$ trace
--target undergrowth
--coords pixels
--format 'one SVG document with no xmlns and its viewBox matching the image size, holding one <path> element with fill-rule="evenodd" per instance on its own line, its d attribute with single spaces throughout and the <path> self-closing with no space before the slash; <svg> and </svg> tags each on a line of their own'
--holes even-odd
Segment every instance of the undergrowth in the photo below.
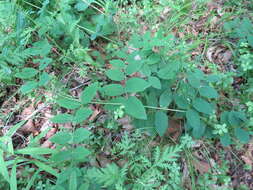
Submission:
<svg viewBox="0 0 253 190">
<path fill-rule="evenodd" d="M 170 1 L 130 0 L 126 1 L 100 0 L 47 0 L 41 1 L 22 0 L 18 1 L 0 1 L 0 100 L 2 107 L 0 114 L 1 135 L 0 140 L 0 189 L 28 189 L 83 190 L 87 189 L 143 190 L 156 189 L 167 190 L 196 189 L 233 189 L 228 164 L 223 156 L 221 164 L 212 159 L 205 146 L 209 143 L 214 146 L 241 148 L 251 140 L 253 122 L 253 32 L 252 15 L 236 15 L 237 12 L 250 12 L 251 6 L 246 0 L 240 7 L 235 7 L 236 2 L 214 5 L 210 1 L 202 0 L 191 1 L 185 0 Z M 205 157 L 210 165 L 208 169 L 199 169 L 196 147 L 205 147 Z M 215 61 L 221 52 L 231 53 L 229 61 L 223 62 Z M 215 23 L 219 32 L 204 29 L 204 24 L 211 28 Z M 218 49 L 216 45 L 222 50 L 210 53 L 210 49 Z M 218 39 L 212 44 L 213 36 Z M 214 18 L 222 21 L 214 22 Z M 202 52 L 195 53 L 200 48 Z M 196 21 L 195 26 L 190 25 Z"/>
</svg>

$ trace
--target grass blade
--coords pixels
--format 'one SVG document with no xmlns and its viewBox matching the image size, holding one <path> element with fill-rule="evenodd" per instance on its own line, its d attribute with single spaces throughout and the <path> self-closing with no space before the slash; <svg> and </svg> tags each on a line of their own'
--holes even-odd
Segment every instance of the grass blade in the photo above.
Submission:
<svg viewBox="0 0 253 190">
<path fill-rule="evenodd" d="M 15 163 L 12 168 L 11 173 L 10 182 L 10 186 L 11 190 L 17 190 L 17 184 L 16 171 L 16 167 L 17 167 L 16 163 Z"/>
<path fill-rule="evenodd" d="M 4 162 L 3 152 L 4 151 L 0 150 L 0 172 L 3 176 L 6 181 L 9 182 L 10 179 L 9 178 L 8 170 L 6 164 L 5 160 Z"/>
</svg>

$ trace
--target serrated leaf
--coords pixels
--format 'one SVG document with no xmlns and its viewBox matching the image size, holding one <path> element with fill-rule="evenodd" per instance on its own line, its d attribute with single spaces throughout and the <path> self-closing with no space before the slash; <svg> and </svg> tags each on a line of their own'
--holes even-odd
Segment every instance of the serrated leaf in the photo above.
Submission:
<svg viewBox="0 0 253 190">
<path fill-rule="evenodd" d="M 157 89 L 161 89 L 161 84 L 160 80 L 156 77 L 151 77 L 153 76 L 149 77 L 149 82 L 151 86 Z"/>
<path fill-rule="evenodd" d="M 76 100 L 70 98 L 64 97 L 63 98 L 57 99 L 56 102 L 59 106 L 69 109 L 76 109 L 80 107 L 81 105 L 81 103 Z"/>
<path fill-rule="evenodd" d="M 243 143 L 248 143 L 250 139 L 250 137 L 249 132 L 246 131 L 240 128 L 235 128 L 235 131 L 234 132 L 237 139 Z"/>
<path fill-rule="evenodd" d="M 22 71 L 18 73 L 16 73 L 15 77 L 23 79 L 28 79 L 32 78 L 38 74 L 38 70 L 37 70 L 33 68 L 25 68 L 23 69 L 22 70 Z"/>
<path fill-rule="evenodd" d="M 126 113 L 131 116 L 135 118 L 140 119 L 146 120 L 147 118 L 146 112 L 144 107 L 141 101 L 135 97 L 133 96 L 132 96 L 128 98 L 124 103 Z"/>
<path fill-rule="evenodd" d="M 198 98 L 194 100 L 193 103 L 193 107 L 199 112 L 204 113 L 210 115 L 213 113 L 213 106 L 212 108 L 211 104 L 204 100 L 200 98 Z"/>
<path fill-rule="evenodd" d="M 86 120 L 93 112 L 90 108 L 79 108 L 81 109 L 77 110 L 75 115 L 73 119 L 73 122 L 76 124 L 78 124 Z"/>
<path fill-rule="evenodd" d="M 187 123 L 188 123 L 194 128 L 195 126 L 199 126 L 200 124 L 200 117 L 198 113 L 199 112 L 194 111 L 196 110 L 190 109 L 188 111 L 187 109 L 186 115 Z"/>
<path fill-rule="evenodd" d="M 76 144 L 80 143 L 85 140 L 88 139 L 90 138 L 88 137 L 92 134 L 91 133 L 89 130 L 82 128 L 78 128 L 78 129 L 74 131 L 73 136 L 73 143 Z"/>
<path fill-rule="evenodd" d="M 41 40 L 43 41 L 38 41 L 34 43 L 33 42 L 33 47 L 29 48 L 25 50 L 25 53 L 32 55 L 35 55 L 33 56 L 38 55 L 45 56 L 50 53 L 51 49 L 52 46 L 49 44 L 47 40 Z"/>
<path fill-rule="evenodd" d="M 120 69 L 111 69 L 106 71 L 106 76 L 112 80 L 115 81 L 121 81 L 125 79 L 125 77 L 123 73 Z"/>
<path fill-rule="evenodd" d="M 124 94 L 124 87 L 123 89 L 122 85 L 116 84 L 109 84 L 111 85 L 107 85 L 103 87 L 103 89 L 104 93 L 108 96 L 118 96 Z"/>
<path fill-rule="evenodd" d="M 98 83 L 96 82 L 92 84 L 84 89 L 81 94 L 81 102 L 84 104 L 90 103 L 96 94 L 96 93 L 98 89 Z"/>
<path fill-rule="evenodd" d="M 27 82 L 23 85 L 22 85 L 20 89 L 21 93 L 25 94 L 30 93 L 30 92 L 38 87 L 38 83 L 35 81 L 31 81 Z"/>
<path fill-rule="evenodd" d="M 232 144 L 230 135 L 226 133 L 225 135 L 224 133 L 224 135 L 220 137 L 221 144 L 226 147 Z"/>
<path fill-rule="evenodd" d="M 158 136 L 163 136 L 168 128 L 169 127 L 169 123 L 167 114 L 161 111 L 157 111 L 155 114 L 155 128 L 157 132 L 160 135 Z"/>
<path fill-rule="evenodd" d="M 218 94 L 216 90 L 213 88 L 209 86 L 204 86 L 203 88 L 202 86 L 199 90 L 200 95 L 207 98 L 218 98 Z"/>
<path fill-rule="evenodd" d="M 125 85 L 126 91 L 127 92 L 133 93 L 137 92 L 141 92 L 143 91 L 150 86 L 148 82 L 143 79 L 139 78 L 130 78 L 130 79 L 126 81 L 126 87 Z"/>
<path fill-rule="evenodd" d="M 91 152 L 87 149 L 83 147 L 80 147 L 80 146 L 76 148 L 71 151 L 71 153 L 72 159 L 79 160 L 83 160 L 89 155 L 90 155 Z"/>
<path fill-rule="evenodd" d="M 52 137 L 50 139 L 51 142 L 58 144 L 67 144 L 71 139 L 71 134 L 68 132 L 59 132 L 57 133 Z"/>
<path fill-rule="evenodd" d="M 167 90 L 165 91 L 161 94 L 161 95 L 159 99 L 159 103 L 160 107 L 168 107 L 172 101 L 173 99 L 171 92 L 172 91 Z"/>
<path fill-rule="evenodd" d="M 44 72 L 40 75 L 39 80 L 38 86 L 39 84 L 39 86 L 43 86 L 47 84 L 51 79 L 51 77 L 48 73 Z"/>
<path fill-rule="evenodd" d="M 85 160 L 86 158 L 90 153 L 91 152 L 87 149 L 83 147 L 79 146 L 79 147 L 73 149 L 62 151 L 59 152 L 53 155 L 52 155 L 51 159 L 52 161 L 61 162 L 71 160 Z"/>
<path fill-rule="evenodd" d="M 72 122 L 73 118 L 73 116 L 69 114 L 63 113 L 65 114 L 59 114 L 53 117 L 51 120 L 53 123 L 67 123 Z"/>
</svg>

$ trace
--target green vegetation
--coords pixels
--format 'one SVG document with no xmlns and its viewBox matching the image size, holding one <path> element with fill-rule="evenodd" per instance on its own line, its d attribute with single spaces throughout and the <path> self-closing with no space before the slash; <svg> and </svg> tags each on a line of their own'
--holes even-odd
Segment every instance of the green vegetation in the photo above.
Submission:
<svg viewBox="0 0 253 190">
<path fill-rule="evenodd" d="M 26 0 L 0 1 L 0 104 L 0 189 L 21 190 L 181 190 L 229 190 L 233 189 L 248 190 L 253 188 L 252 182 L 253 146 L 252 142 L 253 116 L 253 12 L 252 2 L 245 0 L 234 1 L 188 0 L 43 0 L 38 1 Z"/>
</svg>

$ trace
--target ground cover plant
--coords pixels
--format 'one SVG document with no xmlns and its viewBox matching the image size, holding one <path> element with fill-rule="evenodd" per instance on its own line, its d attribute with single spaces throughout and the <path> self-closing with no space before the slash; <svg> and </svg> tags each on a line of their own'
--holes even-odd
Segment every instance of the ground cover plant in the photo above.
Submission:
<svg viewBox="0 0 253 190">
<path fill-rule="evenodd" d="M 45 0 L 39 1 L 20 0 L 16 1 L 0 1 L 0 104 L 0 189 L 71 190 L 133 190 L 179 190 L 183 189 L 196 190 L 224 190 L 239 189 L 244 190 L 253 188 L 253 178 L 252 171 L 253 157 L 252 153 L 253 103 L 253 12 L 252 2 L 245 0 L 236 1 L 216 0 L 105 0 Z"/>
</svg>

